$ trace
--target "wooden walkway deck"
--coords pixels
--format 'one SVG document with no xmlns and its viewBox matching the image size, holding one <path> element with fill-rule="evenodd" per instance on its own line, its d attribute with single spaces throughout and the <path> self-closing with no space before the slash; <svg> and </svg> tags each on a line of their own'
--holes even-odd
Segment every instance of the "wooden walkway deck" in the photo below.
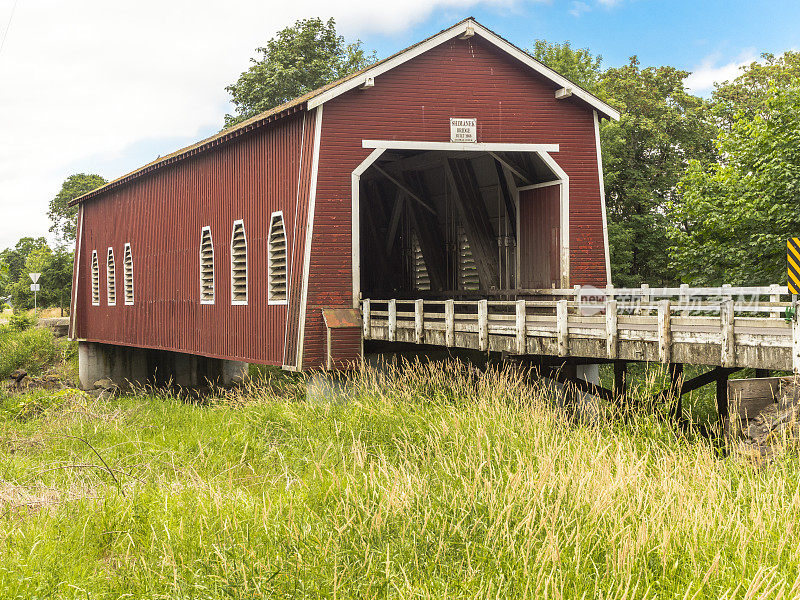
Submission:
<svg viewBox="0 0 800 600">
<path fill-rule="evenodd" d="M 643 288 L 592 290 L 525 290 L 517 295 L 538 299 L 497 300 L 433 300 L 363 299 L 362 306 L 364 339 L 473 349 L 521 355 L 538 355 L 587 359 L 697 364 L 733 368 L 747 367 L 800 372 L 800 328 L 795 314 L 786 319 L 787 308 L 797 306 L 786 287 L 774 286 L 765 287 L 677 288 Z"/>
</svg>

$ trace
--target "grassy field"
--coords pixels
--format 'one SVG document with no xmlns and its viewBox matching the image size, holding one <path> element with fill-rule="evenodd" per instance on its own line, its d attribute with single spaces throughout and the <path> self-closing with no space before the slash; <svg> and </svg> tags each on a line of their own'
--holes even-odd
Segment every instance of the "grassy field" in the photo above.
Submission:
<svg viewBox="0 0 800 600">
<path fill-rule="evenodd" d="M 791 598 L 800 596 L 800 469 L 792 453 L 767 469 L 719 456 L 706 440 L 678 434 L 662 419 L 647 413 L 620 415 L 600 406 L 600 418 L 590 423 L 572 418 L 556 392 L 513 372 L 482 372 L 440 363 L 382 375 L 364 373 L 346 396 L 326 403 L 306 400 L 304 381 L 268 373 L 247 388 L 191 403 L 166 393 L 152 392 L 99 401 L 75 389 L 2 396 L 0 403 L 0 592 L 2 598 L 688 598 Z"/>
</svg>

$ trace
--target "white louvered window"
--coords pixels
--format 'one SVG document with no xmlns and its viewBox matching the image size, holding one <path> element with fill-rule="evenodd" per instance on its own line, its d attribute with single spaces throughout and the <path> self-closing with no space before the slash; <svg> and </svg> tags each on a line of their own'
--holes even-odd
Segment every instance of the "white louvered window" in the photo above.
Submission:
<svg viewBox="0 0 800 600">
<path fill-rule="evenodd" d="M 239 220 L 234 222 L 231 240 L 231 303 L 243 305 L 247 304 L 248 296 L 248 268 L 247 245 L 246 235 L 243 221 Z"/>
<path fill-rule="evenodd" d="M 287 243 L 283 216 L 282 212 L 276 212 L 271 215 L 269 235 L 268 258 L 268 276 L 269 304 L 282 304 L 287 302 Z"/>
<path fill-rule="evenodd" d="M 91 257 L 91 280 L 92 304 L 99 307 L 100 301 L 100 293 L 99 270 L 99 263 L 97 251 L 93 249 Z"/>
<path fill-rule="evenodd" d="M 134 305 L 134 265 L 131 244 L 127 242 L 124 247 L 124 287 L 125 305 Z"/>
<path fill-rule="evenodd" d="M 201 233 L 200 248 L 200 299 L 202 304 L 214 304 L 215 298 L 214 251 L 210 226 L 202 227 Z"/>
<path fill-rule="evenodd" d="M 458 260 L 459 282 L 460 289 L 464 290 L 473 291 L 479 290 L 480 284 L 474 257 L 470 248 L 467 237 L 463 229 L 458 227 Z"/>
<path fill-rule="evenodd" d="M 430 290 L 430 281 L 422 251 L 415 232 L 412 236 L 413 286 L 415 290 L 426 291 Z"/>
<path fill-rule="evenodd" d="M 109 246 L 107 253 L 106 273 L 107 277 L 107 302 L 108 306 L 116 306 L 116 268 L 113 248 Z"/>
</svg>

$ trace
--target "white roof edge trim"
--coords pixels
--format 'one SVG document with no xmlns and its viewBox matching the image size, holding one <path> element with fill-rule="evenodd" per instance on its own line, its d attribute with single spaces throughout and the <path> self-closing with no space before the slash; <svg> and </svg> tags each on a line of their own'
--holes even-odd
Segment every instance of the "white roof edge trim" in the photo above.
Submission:
<svg viewBox="0 0 800 600">
<path fill-rule="evenodd" d="M 374 78 L 422 54 L 448 40 L 463 34 L 471 28 L 480 36 L 560 86 L 571 88 L 574 96 L 579 97 L 604 115 L 614 120 L 620 120 L 620 113 L 604 102 L 506 41 L 473 20 L 468 20 L 441 32 L 428 40 L 361 74 L 317 95 L 307 101 L 308 110 L 312 109 L 362 84 L 365 78 Z"/>
<path fill-rule="evenodd" d="M 439 142 L 417 141 L 387 140 L 362 140 L 362 148 L 384 149 L 447 151 L 472 151 L 495 152 L 559 152 L 559 144 L 506 143 L 474 142 L 465 143 L 459 142 Z"/>
</svg>

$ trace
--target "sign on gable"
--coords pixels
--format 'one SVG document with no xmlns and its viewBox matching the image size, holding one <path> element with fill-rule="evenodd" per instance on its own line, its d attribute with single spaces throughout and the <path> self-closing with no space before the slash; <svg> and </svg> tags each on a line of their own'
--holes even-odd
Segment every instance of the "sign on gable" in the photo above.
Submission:
<svg viewBox="0 0 800 600">
<path fill-rule="evenodd" d="M 450 122 L 451 142 L 472 143 L 477 142 L 477 120 L 474 118 L 455 118 L 451 117 Z"/>
</svg>

